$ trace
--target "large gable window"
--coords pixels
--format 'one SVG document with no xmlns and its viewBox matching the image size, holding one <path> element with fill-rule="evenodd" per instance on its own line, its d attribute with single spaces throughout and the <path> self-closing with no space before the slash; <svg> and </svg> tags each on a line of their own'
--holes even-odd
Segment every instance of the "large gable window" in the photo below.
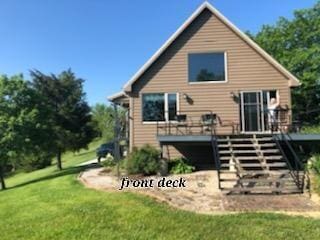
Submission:
<svg viewBox="0 0 320 240">
<path fill-rule="evenodd" d="M 215 52 L 213 53 L 193 53 L 188 55 L 188 68 L 189 82 L 193 83 L 194 82 L 217 82 L 226 81 L 225 64 L 225 52 Z"/>
<path fill-rule="evenodd" d="M 176 119 L 177 109 L 178 104 L 177 103 L 177 93 L 144 93 L 146 94 L 142 94 L 142 112 L 143 122 L 167 121 L 171 121 Z"/>
</svg>

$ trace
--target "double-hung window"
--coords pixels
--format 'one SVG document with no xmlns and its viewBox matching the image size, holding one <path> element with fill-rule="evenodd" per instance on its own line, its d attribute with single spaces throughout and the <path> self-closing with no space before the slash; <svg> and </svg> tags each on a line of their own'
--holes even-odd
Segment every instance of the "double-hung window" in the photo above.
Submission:
<svg viewBox="0 0 320 240">
<path fill-rule="evenodd" d="M 188 56 L 188 79 L 190 83 L 203 82 L 222 82 L 226 81 L 226 52 L 213 52 L 211 53 L 190 53 Z"/>
<path fill-rule="evenodd" d="M 143 94 L 142 95 L 142 114 L 143 122 L 169 121 L 175 120 L 176 118 L 177 113 L 178 109 L 178 94 L 176 93 L 145 93 Z"/>
</svg>

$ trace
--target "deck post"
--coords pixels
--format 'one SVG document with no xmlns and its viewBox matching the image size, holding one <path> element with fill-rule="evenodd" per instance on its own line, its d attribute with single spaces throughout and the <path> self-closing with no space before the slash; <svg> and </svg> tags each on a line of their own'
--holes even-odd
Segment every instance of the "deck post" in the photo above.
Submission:
<svg viewBox="0 0 320 240">
<path fill-rule="evenodd" d="M 120 139 L 119 134 L 120 136 L 119 131 L 120 127 L 119 123 L 118 114 L 118 107 L 116 103 L 113 104 L 114 108 L 114 157 L 117 164 L 117 175 L 119 179 L 120 177 L 120 145 L 119 141 Z"/>
</svg>

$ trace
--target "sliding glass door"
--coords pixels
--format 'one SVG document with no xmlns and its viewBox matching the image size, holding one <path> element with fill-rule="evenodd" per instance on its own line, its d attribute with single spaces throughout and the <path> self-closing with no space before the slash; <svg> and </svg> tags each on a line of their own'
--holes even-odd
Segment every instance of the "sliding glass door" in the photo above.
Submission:
<svg viewBox="0 0 320 240">
<path fill-rule="evenodd" d="M 264 132 L 269 130 L 269 120 L 270 122 L 268 111 L 268 107 L 270 99 L 276 96 L 276 90 L 268 91 L 260 91 L 245 91 L 241 92 L 240 97 L 240 106 L 241 126 L 242 132 L 252 133 L 255 132 Z"/>
<path fill-rule="evenodd" d="M 242 92 L 241 95 L 241 100 L 242 126 L 242 130 L 245 132 L 261 132 L 263 129 L 263 122 L 261 116 L 262 109 L 261 92 Z"/>
</svg>

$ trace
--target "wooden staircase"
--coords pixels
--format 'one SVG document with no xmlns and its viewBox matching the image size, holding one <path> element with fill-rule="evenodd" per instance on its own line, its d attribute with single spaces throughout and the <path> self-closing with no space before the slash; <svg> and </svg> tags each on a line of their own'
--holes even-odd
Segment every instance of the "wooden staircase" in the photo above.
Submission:
<svg viewBox="0 0 320 240">
<path fill-rule="evenodd" d="M 271 135 L 239 135 L 235 136 L 228 136 L 217 139 L 217 148 L 220 165 L 219 177 L 220 187 L 226 194 L 247 193 L 254 193 L 258 194 L 273 193 L 301 193 L 301 189 L 295 180 L 290 169 L 290 165 L 282 150 L 280 150 L 276 142 Z"/>
</svg>

